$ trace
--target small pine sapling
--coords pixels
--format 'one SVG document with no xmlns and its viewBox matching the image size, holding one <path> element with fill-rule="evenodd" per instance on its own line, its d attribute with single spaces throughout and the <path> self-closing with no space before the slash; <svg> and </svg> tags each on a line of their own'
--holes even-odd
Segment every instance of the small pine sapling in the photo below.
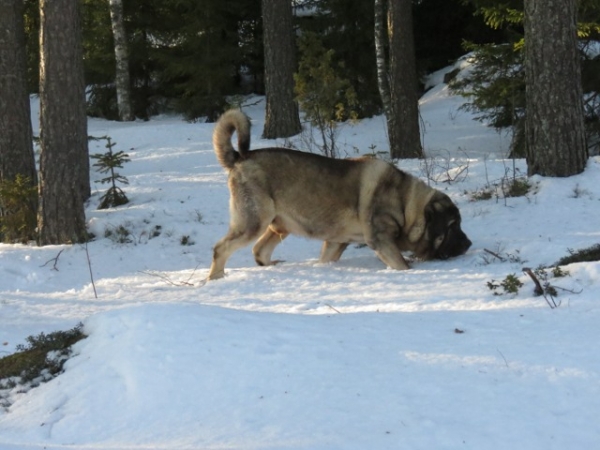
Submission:
<svg viewBox="0 0 600 450">
<path fill-rule="evenodd" d="M 106 209 L 110 207 L 114 207 L 126 204 L 129 200 L 121 188 L 117 186 L 117 182 L 124 184 L 129 184 L 127 178 L 117 173 L 114 169 L 122 168 L 123 164 L 130 161 L 129 155 L 121 151 L 113 153 L 112 148 L 117 144 L 112 142 L 109 136 L 102 138 L 107 140 L 106 148 L 109 150 L 103 154 L 97 153 L 89 156 L 99 161 L 92 165 L 98 168 L 97 171 L 103 174 L 108 174 L 105 178 L 95 181 L 103 184 L 110 183 L 111 187 L 107 191 L 102 197 L 98 209 Z"/>
<path fill-rule="evenodd" d="M 504 280 L 499 283 L 494 280 L 487 282 L 487 287 L 493 291 L 494 295 L 511 294 L 517 294 L 519 290 L 524 284 L 517 278 L 516 274 L 509 274 Z M 503 290 L 502 294 L 496 290 L 500 288 L 500 286 Z"/>
<path fill-rule="evenodd" d="M 307 119 L 313 127 L 316 127 L 321 136 L 322 142 L 321 151 L 325 156 L 334 157 L 338 156 L 336 141 L 339 123 L 348 120 L 357 121 L 357 112 L 353 109 L 358 103 L 357 95 L 350 81 L 341 76 L 343 65 L 335 63 L 334 52 L 325 48 L 317 33 L 308 32 L 303 34 L 299 40 L 300 57 L 298 64 L 298 72 L 294 74 L 295 85 L 294 90 L 297 100 Z"/>
</svg>

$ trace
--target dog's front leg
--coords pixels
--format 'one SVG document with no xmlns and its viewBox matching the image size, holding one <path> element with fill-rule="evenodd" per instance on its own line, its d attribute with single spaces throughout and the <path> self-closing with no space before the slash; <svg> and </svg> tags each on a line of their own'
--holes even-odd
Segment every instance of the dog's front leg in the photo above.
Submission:
<svg viewBox="0 0 600 450">
<path fill-rule="evenodd" d="M 389 267 L 396 270 L 406 270 L 410 268 L 408 264 L 401 253 L 400 249 L 396 246 L 395 242 L 391 241 L 389 243 L 384 240 L 375 251 L 380 260 L 386 264 Z"/>
<path fill-rule="evenodd" d="M 380 215 L 378 216 L 373 216 L 368 227 L 365 231 L 365 239 L 368 246 L 373 249 L 381 261 L 393 269 L 398 270 L 406 270 L 410 268 L 403 256 L 397 242 L 397 237 L 402 231 L 399 223 L 392 217 L 388 215 Z"/>
</svg>

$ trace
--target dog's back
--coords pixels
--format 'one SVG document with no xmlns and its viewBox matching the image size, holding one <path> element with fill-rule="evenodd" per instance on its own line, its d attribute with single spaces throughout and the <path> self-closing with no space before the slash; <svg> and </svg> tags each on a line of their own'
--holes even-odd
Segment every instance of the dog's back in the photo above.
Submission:
<svg viewBox="0 0 600 450">
<path fill-rule="evenodd" d="M 372 161 L 353 159 L 342 160 L 329 158 L 321 155 L 283 148 L 261 148 L 250 151 L 250 120 L 241 110 L 229 110 L 221 116 L 215 127 L 213 135 L 213 144 L 218 161 L 229 172 L 230 180 L 234 180 L 237 186 L 245 185 L 249 182 L 259 186 L 272 193 L 277 192 L 280 197 L 290 197 L 300 199 L 311 197 L 325 199 L 330 192 L 320 192 L 331 190 L 334 186 L 343 189 L 336 193 L 338 197 L 348 196 L 353 199 L 357 194 L 358 187 L 356 182 L 362 170 L 359 166 Z M 237 134 L 237 151 L 232 144 L 233 133 Z"/>
</svg>

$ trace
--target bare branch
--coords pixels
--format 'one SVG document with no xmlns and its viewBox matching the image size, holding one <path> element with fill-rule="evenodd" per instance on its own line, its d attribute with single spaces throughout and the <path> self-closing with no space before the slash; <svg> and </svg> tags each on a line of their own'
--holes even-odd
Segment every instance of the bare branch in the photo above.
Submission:
<svg viewBox="0 0 600 450">
<path fill-rule="evenodd" d="M 95 285 L 92 271 L 91 262 L 88 249 L 88 244 L 86 241 L 85 245 L 85 249 L 88 265 L 90 276 L 91 281 L 94 292 L 95 298 L 97 299 L 98 297 Z"/>
<path fill-rule="evenodd" d="M 339 314 L 341 314 L 341 311 L 340 311 L 329 304 L 326 304 L 324 305 L 330 308 L 334 311 Z"/>
<path fill-rule="evenodd" d="M 544 290 L 538 278 L 537 277 L 530 268 L 526 267 L 522 269 L 524 273 L 526 273 L 531 278 L 535 285 L 536 286 L 534 290 L 535 295 L 539 296 L 544 294 Z"/>
<path fill-rule="evenodd" d="M 51 262 L 54 261 L 54 263 L 52 269 L 58 271 L 57 265 L 59 257 L 64 250 L 63 248 L 62 250 L 60 250 L 56 257 L 49 260 L 41 266 L 39 267 L 44 267 Z"/>
<path fill-rule="evenodd" d="M 529 276 L 536 285 L 534 292 L 537 296 L 542 295 L 551 309 L 557 308 L 558 306 L 554 300 L 554 297 L 550 294 L 551 302 L 546 294 L 548 290 L 548 285 L 546 285 L 546 290 L 542 285 L 537 277 L 530 268 L 523 268 L 522 271 L 529 275 Z"/>
<path fill-rule="evenodd" d="M 196 271 L 199 266 L 196 266 L 191 274 L 186 281 L 173 281 L 166 275 L 159 272 L 151 271 L 140 271 L 140 273 L 156 277 L 164 281 L 168 284 L 174 286 L 180 287 L 184 287 L 189 286 L 193 288 L 194 284 L 190 282 L 191 279 L 194 275 Z M 201 286 L 205 284 L 205 282 L 200 284 Z"/>
<path fill-rule="evenodd" d="M 484 248 L 484 251 L 488 253 L 498 259 L 502 262 L 505 262 L 506 260 L 507 259 L 490 250 Z M 525 270 L 524 268 L 523 270 Z"/>
</svg>

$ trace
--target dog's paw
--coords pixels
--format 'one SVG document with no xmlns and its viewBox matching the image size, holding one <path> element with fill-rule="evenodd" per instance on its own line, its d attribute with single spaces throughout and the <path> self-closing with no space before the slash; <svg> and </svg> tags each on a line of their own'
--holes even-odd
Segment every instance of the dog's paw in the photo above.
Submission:
<svg viewBox="0 0 600 450">
<path fill-rule="evenodd" d="M 211 281 L 216 280 L 223 278 L 225 274 L 224 271 L 221 271 L 217 272 L 212 272 L 208 275 L 207 280 L 207 281 Z"/>
<path fill-rule="evenodd" d="M 286 261 L 284 260 L 274 260 L 266 262 L 265 262 L 258 259 L 255 260 L 258 265 L 264 267 L 276 265 L 280 263 L 282 263 Z"/>
</svg>

